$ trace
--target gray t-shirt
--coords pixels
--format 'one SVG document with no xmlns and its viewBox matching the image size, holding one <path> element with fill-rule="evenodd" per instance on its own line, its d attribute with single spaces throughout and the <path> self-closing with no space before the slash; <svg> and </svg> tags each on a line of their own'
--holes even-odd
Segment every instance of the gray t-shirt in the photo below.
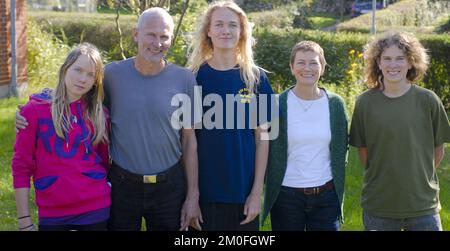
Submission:
<svg viewBox="0 0 450 251">
<path fill-rule="evenodd" d="M 171 123 L 172 114 L 181 106 L 172 106 L 172 98 L 177 94 L 186 94 L 193 100 L 196 81 L 192 72 L 187 69 L 170 63 L 157 75 L 149 76 L 143 75 L 137 71 L 134 65 L 134 58 L 108 64 L 105 68 L 104 84 L 105 96 L 105 105 L 110 109 L 111 125 L 110 152 L 113 161 L 123 168 L 131 172 L 139 174 L 154 174 L 166 170 L 177 162 L 182 155 L 180 138 L 181 132 L 179 128 L 174 128 Z"/>
</svg>

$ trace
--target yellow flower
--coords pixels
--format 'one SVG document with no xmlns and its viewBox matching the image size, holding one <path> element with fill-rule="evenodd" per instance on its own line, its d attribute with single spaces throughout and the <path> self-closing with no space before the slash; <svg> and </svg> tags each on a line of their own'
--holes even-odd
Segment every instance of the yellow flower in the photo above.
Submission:
<svg viewBox="0 0 450 251">
<path fill-rule="evenodd" d="M 349 51 L 349 54 L 352 55 L 355 53 L 355 50 L 353 49 Z"/>
<path fill-rule="evenodd" d="M 354 71 L 353 70 L 349 70 L 347 73 L 350 75 L 353 74 Z"/>
<path fill-rule="evenodd" d="M 359 58 L 363 57 L 363 53 L 359 53 L 358 56 Z"/>
<path fill-rule="evenodd" d="M 351 66 L 352 68 L 356 68 L 358 64 L 356 63 L 352 63 Z"/>
</svg>

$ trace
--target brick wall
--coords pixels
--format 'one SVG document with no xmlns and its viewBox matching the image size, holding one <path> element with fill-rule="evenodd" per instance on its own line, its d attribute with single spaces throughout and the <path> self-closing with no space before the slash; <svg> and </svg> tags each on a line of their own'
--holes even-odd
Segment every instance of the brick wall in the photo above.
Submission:
<svg viewBox="0 0 450 251">
<path fill-rule="evenodd" d="M 0 0 L 0 86 L 10 85 L 11 80 L 11 55 L 10 32 L 10 0 Z M 17 60 L 17 80 L 19 85 L 27 81 L 27 73 L 26 50 L 26 23 L 27 19 L 26 4 L 26 0 L 16 0 L 16 18 Z"/>
</svg>

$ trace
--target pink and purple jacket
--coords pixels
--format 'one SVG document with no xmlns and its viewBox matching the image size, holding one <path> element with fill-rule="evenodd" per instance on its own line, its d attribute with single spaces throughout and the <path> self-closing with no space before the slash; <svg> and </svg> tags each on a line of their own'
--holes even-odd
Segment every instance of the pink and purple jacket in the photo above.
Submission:
<svg viewBox="0 0 450 251">
<path fill-rule="evenodd" d="M 71 127 L 65 139 L 57 136 L 52 120 L 51 111 L 51 100 L 48 90 L 44 92 L 30 96 L 30 100 L 23 108 L 21 113 L 27 120 L 29 125 L 17 133 L 12 164 L 12 171 L 14 188 L 30 188 L 30 180 L 32 176 L 36 195 L 36 203 L 38 207 L 39 217 L 56 217 L 81 214 L 90 211 L 108 207 L 111 203 L 110 194 L 110 187 L 107 182 L 106 175 L 109 167 L 108 158 L 108 145 L 103 143 L 93 146 L 91 136 L 92 123 L 83 118 L 85 103 L 81 100 L 75 101 L 70 104 L 71 115 Z"/>
</svg>

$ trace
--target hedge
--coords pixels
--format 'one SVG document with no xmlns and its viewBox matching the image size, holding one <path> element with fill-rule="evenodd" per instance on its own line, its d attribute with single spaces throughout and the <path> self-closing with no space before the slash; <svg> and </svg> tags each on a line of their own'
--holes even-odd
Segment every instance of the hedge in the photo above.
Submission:
<svg viewBox="0 0 450 251">
<path fill-rule="evenodd" d="M 279 91 L 294 83 L 289 68 L 289 57 L 291 47 L 297 42 L 304 39 L 316 41 L 324 48 L 328 66 L 325 74 L 322 79 L 323 84 L 340 86 L 344 85 L 348 91 L 349 95 L 351 90 L 356 88 L 355 83 L 351 83 L 355 79 L 362 79 L 361 74 L 351 78 L 347 73 L 351 70 L 350 65 L 355 63 L 349 55 L 349 50 L 354 50 L 358 53 L 362 52 L 363 45 L 371 38 L 370 34 L 346 32 L 331 33 L 327 32 L 287 28 L 283 29 L 275 28 L 259 28 L 254 30 L 254 35 L 256 39 L 255 54 L 257 63 L 270 72 L 268 75 L 275 89 Z M 60 21 L 56 18 L 49 21 L 44 18 L 36 18 L 38 22 L 45 25 L 46 30 L 52 32 L 70 45 L 83 41 L 91 42 L 104 51 L 108 61 L 121 59 L 118 47 L 118 36 L 113 21 L 97 19 L 93 20 L 84 19 L 80 20 L 67 19 Z M 431 57 L 431 63 L 429 71 L 421 85 L 434 91 L 440 96 L 447 110 L 450 111 L 450 62 L 447 57 L 450 53 L 450 36 L 446 33 L 437 35 L 423 34 L 417 36 L 428 50 Z M 191 37 L 189 31 L 193 30 L 194 25 L 191 20 L 176 45 L 172 47 L 169 59 L 181 65 L 185 65 Z M 124 40 L 125 55 L 129 57 L 136 54 L 136 46 L 131 35 L 136 19 L 126 18 L 121 24 Z"/>
<path fill-rule="evenodd" d="M 291 74 L 289 66 L 289 61 L 290 51 L 294 44 L 302 40 L 312 40 L 320 44 L 324 49 L 326 60 L 328 64 L 325 74 L 322 78 L 323 84 L 347 85 L 352 85 L 356 84 L 345 82 L 347 72 L 353 62 L 349 55 L 349 51 L 354 50 L 358 53 L 363 51 L 363 47 L 371 38 L 369 34 L 355 33 L 330 33 L 326 32 L 297 29 L 257 29 L 254 34 L 257 39 L 255 51 L 256 59 L 259 65 L 272 72 L 268 75 L 276 90 L 281 90 L 294 83 L 294 79 Z M 447 111 L 450 111 L 450 62 L 448 58 L 450 54 L 450 36 L 446 34 L 435 34 L 433 35 L 417 35 L 421 42 L 428 51 L 431 58 L 429 69 L 424 79 L 419 84 L 434 91 L 442 100 Z"/>
</svg>

